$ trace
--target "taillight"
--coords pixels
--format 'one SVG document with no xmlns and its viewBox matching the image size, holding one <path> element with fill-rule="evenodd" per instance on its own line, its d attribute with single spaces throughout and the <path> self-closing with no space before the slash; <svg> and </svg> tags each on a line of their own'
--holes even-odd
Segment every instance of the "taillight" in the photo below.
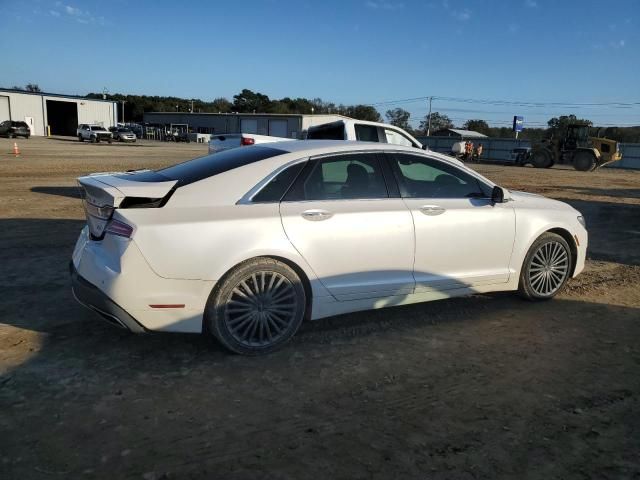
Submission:
<svg viewBox="0 0 640 480">
<path fill-rule="evenodd" d="M 255 144 L 255 140 L 254 138 L 246 137 L 242 137 L 241 140 L 241 145 L 245 146 L 249 145 L 253 145 Z"/>
<path fill-rule="evenodd" d="M 127 238 L 130 238 L 133 231 L 133 227 L 125 223 L 121 222 L 117 220 L 112 220 L 107 226 L 105 232 L 115 235 Z"/>
</svg>

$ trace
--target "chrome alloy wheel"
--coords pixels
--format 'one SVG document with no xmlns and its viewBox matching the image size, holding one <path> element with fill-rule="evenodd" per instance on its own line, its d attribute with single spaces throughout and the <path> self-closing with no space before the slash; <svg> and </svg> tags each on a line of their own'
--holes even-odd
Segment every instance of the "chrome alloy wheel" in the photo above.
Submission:
<svg viewBox="0 0 640 480">
<path fill-rule="evenodd" d="M 569 254 L 564 245 L 556 241 L 550 241 L 541 245 L 533 256 L 529 266 L 529 282 L 533 291 L 540 296 L 549 296 L 554 294 L 563 284 L 568 274 L 570 265 Z"/>
<path fill-rule="evenodd" d="M 295 315 L 298 309 L 298 299 L 293 285 L 290 280 L 280 273 L 269 271 L 259 271 L 250 275 L 239 282 L 232 290 L 226 301 L 225 312 L 225 322 L 232 337 L 242 345 L 250 347 L 263 346 L 272 344 L 284 335 L 294 320 Z"/>
</svg>

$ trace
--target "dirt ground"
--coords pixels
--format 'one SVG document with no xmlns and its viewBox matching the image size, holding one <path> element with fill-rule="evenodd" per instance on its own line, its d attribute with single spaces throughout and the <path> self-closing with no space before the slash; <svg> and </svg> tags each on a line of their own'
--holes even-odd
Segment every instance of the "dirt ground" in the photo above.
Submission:
<svg viewBox="0 0 640 480">
<path fill-rule="evenodd" d="M 89 172 L 160 166 L 206 153 L 206 145 L 145 143 L 130 145 L 81 144 L 71 139 L 34 138 L 18 142 L 23 154 L 18 159 L 9 154 L 14 140 L 0 139 L 0 479 L 142 478 L 382 479 L 397 478 L 446 479 L 639 479 L 640 467 L 640 172 L 607 169 L 595 173 L 482 165 L 477 170 L 508 188 L 523 189 L 566 201 L 585 213 L 591 235 L 587 268 L 557 299 L 544 303 L 527 303 L 510 294 L 485 295 L 341 316 L 306 324 L 288 347 L 265 358 L 247 358 L 228 354 L 208 338 L 192 335 L 129 335 L 102 322 L 96 315 L 76 304 L 70 293 L 67 264 L 84 217 L 74 178 Z"/>
</svg>

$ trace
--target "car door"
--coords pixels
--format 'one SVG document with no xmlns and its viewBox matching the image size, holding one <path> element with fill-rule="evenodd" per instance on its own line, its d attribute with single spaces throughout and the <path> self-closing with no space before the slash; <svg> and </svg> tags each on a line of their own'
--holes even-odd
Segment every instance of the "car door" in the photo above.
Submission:
<svg viewBox="0 0 640 480">
<path fill-rule="evenodd" d="M 515 234 L 515 212 L 509 203 L 491 203 L 491 186 L 469 172 L 443 161 L 426 156 L 406 153 L 394 153 L 387 155 L 398 181 L 402 197 L 410 210 L 415 224 L 416 246 L 414 272 L 417 291 L 445 290 L 449 289 L 507 282 L 510 275 L 509 266 Z"/>
<path fill-rule="evenodd" d="M 312 268 L 319 279 L 332 295 L 339 300 L 382 297 L 412 293 L 414 288 L 413 271 L 414 233 L 412 217 L 397 191 L 397 187 L 389 172 L 386 177 L 382 169 L 387 167 L 381 154 L 368 152 L 360 153 L 348 153 L 310 159 L 305 168 L 280 204 L 280 214 L 287 237 Z M 389 185 L 391 196 L 387 187 L 389 180 L 393 181 Z"/>
</svg>

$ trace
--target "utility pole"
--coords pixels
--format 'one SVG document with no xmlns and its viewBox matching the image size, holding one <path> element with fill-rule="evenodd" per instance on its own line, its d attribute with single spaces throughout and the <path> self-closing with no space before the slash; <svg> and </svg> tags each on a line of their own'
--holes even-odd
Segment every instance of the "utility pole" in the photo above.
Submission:
<svg viewBox="0 0 640 480">
<path fill-rule="evenodd" d="M 427 136 L 430 136 L 431 123 L 432 105 L 433 96 L 429 96 L 429 106 L 428 121 Z"/>
<path fill-rule="evenodd" d="M 191 112 L 189 113 L 194 113 L 194 101 L 192 98 L 191 103 Z"/>
</svg>

